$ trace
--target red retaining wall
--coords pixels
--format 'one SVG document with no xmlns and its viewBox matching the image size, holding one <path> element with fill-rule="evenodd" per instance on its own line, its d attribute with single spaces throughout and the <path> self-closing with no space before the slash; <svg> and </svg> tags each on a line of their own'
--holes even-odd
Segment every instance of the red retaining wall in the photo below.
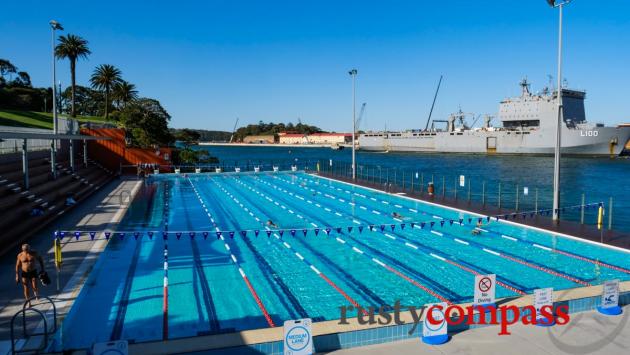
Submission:
<svg viewBox="0 0 630 355">
<path fill-rule="evenodd" d="M 121 165 L 154 164 L 160 165 L 160 172 L 171 172 L 171 166 L 172 148 L 147 149 L 126 147 L 125 138 L 125 133 L 123 129 L 115 128 L 101 128 L 95 129 L 81 128 L 81 134 L 93 136 L 106 137 L 112 138 L 109 140 L 103 140 L 89 141 L 88 146 L 88 157 L 97 161 L 104 166 L 113 171 L 119 171 Z M 131 172 L 135 173 L 135 170 L 123 169 L 123 172 Z"/>
</svg>

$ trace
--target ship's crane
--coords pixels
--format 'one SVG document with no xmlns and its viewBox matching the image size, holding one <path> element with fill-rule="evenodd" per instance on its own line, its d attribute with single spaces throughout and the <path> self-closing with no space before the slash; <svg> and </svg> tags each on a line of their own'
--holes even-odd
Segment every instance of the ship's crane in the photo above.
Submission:
<svg viewBox="0 0 630 355">
<path fill-rule="evenodd" d="M 233 140 L 238 123 L 239 119 L 237 116 L 234 126 L 230 139 L 229 143 L 232 143 L 233 141 Z"/>
<path fill-rule="evenodd" d="M 366 103 L 363 103 L 361 107 L 359 115 L 356 121 L 356 122 L 355 126 L 357 130 L 360 130 L 360 124 L 362 120 L 364 113 L 366 105 Z"/>
<path fill-rule="evenodd" d="M 438 84 L 433 100 L 429 115 L 426 125 L 424 130 L 427 131 L 429 124 L 431 121 L 431 119 L 434 108 L 439 91 L 443 77 L 441 74 Z"/>
</svg>

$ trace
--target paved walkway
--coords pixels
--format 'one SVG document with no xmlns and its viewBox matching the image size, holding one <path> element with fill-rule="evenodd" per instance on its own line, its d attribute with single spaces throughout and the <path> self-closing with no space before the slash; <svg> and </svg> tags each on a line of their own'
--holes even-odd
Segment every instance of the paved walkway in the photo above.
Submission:
<svg viewBox="0 0 630 355">
<path fill-rule="evenodd" d="M 630 354 L 630 306 L 625 306 L 623 315 L 614 317 L 607 317 L 593 311 L 574 314 L 569 325 L 547 328 L 533 326 L 514 325 L 509 328 L 512 335 L 506 336 L 498 336 L 499 328 L 495 326 L 473 329 L 454 335 L 448 343 L 438 346 L 429 346 L 416 339 L 354 348 L 332 352 L 336 355 L 350 355 L 359 354 L 363 355 L 420 354 L 516 354 L 530 355 L 541 354 Z"/>
<path fill-rule="evenodd" d="M 78 293 L 79 287 L 107 243 L 103 240 L 91 241 L 88 237 L 69 243 L 70 238 L 65 239 L 62 249 L 63 259 L 63 265 L 60 277 L 60 285 L 61 293 L 57 294 L 56 289 L 56 274 L 54 264 L 54 256 L 52 246 L 52 237 L 54 230 L 61 228 L 71 230 L 78 227 L 82 230 L 102 231 L 106 229 L 115 229 L 117 224 L 121 220 L 135 190 L 140 186 L 140 182 L 133 180 L 114 180 L 108 184 L 56 221 L 28 241 L 32 248 L 40 252 L 44 257 L 47 270 L 52 280 L 52 284 L 46 287 L 40 286 L 40 294 L 54 299 L 58 309 L 58 314 L 62 318 Z M 0 290 L 0 354 L 4 354 L 5 347 L 10 345 L 10 319 L 22 306 L 23 302 L 22 287 L 14 283 L 17 249 L 15 254 L 6 254 L 0 258 L 0 279 L 2 283 Z"/>
</svg>

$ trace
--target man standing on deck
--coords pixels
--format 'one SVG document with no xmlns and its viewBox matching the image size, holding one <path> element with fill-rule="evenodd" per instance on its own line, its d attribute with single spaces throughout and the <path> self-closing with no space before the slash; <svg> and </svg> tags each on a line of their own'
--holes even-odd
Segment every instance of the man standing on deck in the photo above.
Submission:
<svg viewBox="0 0 630 355">
<path fill-rule="evenodd" d="M 20 282 L 20 270 L 21 272 L 21 278 L 25 300 L 29 300 L 29 282 L 32 288 L 34 296 L 38 299 L 38 288 L 37 284 L 39 273 L 36 267 L 36 262 L 39 262 L 41 268 L 41 272 L 44 272 L 45 268 L 43 259 L 37 252 L 32 250 L 29 244 L 22 244 L 22 252 L 18 254 L 15 268 L 16 276 L 16 283 Z"/>
</svg>

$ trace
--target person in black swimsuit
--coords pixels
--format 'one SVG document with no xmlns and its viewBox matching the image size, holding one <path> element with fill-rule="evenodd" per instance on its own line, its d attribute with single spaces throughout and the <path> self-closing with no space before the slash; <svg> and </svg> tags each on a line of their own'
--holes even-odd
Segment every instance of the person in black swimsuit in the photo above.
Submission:
<svg viewBox="0 0 630 355">
<path fill-rule="evenodd" d="M 36 269 L 36 262 L 38 262 L 41 268 L 41 272 L 45 271 L 44 259 L 35 251 L 31 250 L 30 244 L 22 244 L 22 252 L 18 253 L 15 269 L 15 279 L 18 284 L 21 278 L 25 300 L 30 299 L 29 284 L 32 289 L 34 295 L 38 300 L 39 293 L 37 283 L 40 272 Z"/>
</svg>

